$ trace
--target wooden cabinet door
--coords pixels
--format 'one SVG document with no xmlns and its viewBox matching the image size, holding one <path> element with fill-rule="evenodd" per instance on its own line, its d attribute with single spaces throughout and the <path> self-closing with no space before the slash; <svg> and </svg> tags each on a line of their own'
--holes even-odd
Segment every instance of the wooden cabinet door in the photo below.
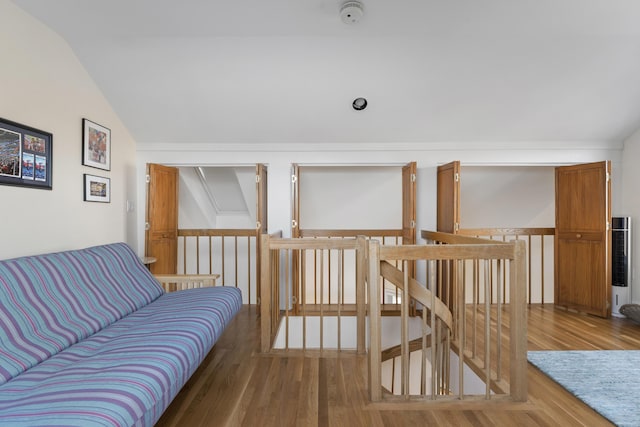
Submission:
<svg viewBox="0 0 640 427">
<path fill-rule="evenodd" d="M 611 233 L 610 162 L 600 162 L 556 168 L 556 201 L 555 262 L 555 304 L 579 311 L 603 317 L 610 317 L 611 281 Z"/>
<path fill-rule="evenodd" d="M 256 303 L 259 307 L 261 294 L 261 235 L 267 233 L 267 220 L 267 167 L 263 164 L 257 164 L 256 167 L 256 259 L 256 282 L 257 296 Z"/>
<path fill-rule="evenodd" d="M 412 162 L 402 167 L 402 216 L 403 244 L 416 244 L 416 174 L 417 166 L 416 162 Z"/>
<path fill-rule="evenodd" d="M 147 164 L 147 200 L 145 244 L 145 254 L 149 257 L 154 257 L 158 260 L 150 266 L 151 272 L 155 274 L 177 274 L 177 241 L 178 219 L 178 169 L 156 164 Z"/>
<path fill-rule="evenodd" d="M 460 161 L 455 161 L 438 167 L 437 176 L 437 231 L 455 234 L 459 230 L 460 220 Z"/>
</svg>

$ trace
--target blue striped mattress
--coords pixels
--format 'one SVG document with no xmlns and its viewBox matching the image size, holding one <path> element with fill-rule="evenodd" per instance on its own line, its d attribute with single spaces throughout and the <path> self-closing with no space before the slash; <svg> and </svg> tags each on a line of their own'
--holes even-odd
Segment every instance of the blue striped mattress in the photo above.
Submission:
<svg viewBox="0 0 640 427">
<path fill-rule="evenodd" d="M 0 261 L 0 384 L 5 382 L 61 351 L 153 301 L 164 293 L 161 287 L 130 248 L 123 242 L 84 249 Z"/>
<path fill-rule="evenodd" d="M 216 287 L 195 289 L 165 294 L 152 303 L 33 367 L 0 387 L 0 426 L 152 426 L 158 419 L 207 354 L 242 304 L 240 290 L 230 287 Z"/>
<path fill-rule="evenodd" d="M 196 289 L 166 294 L 131 249 L 125 244 L 118 243 L 85 249 L 0 261 L 0 426 L 152 426 L 207 354 L 243 303 L 239 289 L 221 287 Z"/>
</svg>

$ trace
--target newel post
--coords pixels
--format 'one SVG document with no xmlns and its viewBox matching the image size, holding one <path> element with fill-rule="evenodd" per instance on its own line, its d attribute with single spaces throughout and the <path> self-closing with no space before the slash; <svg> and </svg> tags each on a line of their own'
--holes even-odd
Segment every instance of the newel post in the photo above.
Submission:
<svg viewBox="0 0 640 427">
<path fill-rule="evenodd" d="M 368 276 L 369 298 L 369 340 L 370 344 L 369 353 L 369 382 L 370 400 L 373 402 L 378 402 L 382 400 L 382 395 L 381 378 L 382 374 L 381 363 L 381 317 L 380 296 L 379 277 L 380 279 L 379 241 L 371 239 L 368 244 Z"/>
<path fill-rule="evenodd" d="M 261 241 L 260 256 L 260 292 L 261 298 L 260 302 L 261 346 L 261 353 L 268 353 L 271 349 L 271 338 L 272 334 L 271 315 L 271 298 L 272 294 L 271 289 L 271 272 L 270 251 L 269 242 L 270 238 L 269 234 L 262 234 L 260 237 Z"/>
<path fill-rule="evenodd" d="M 510 392 L 512 400 L 523 402 L 527 400 L 528 393 L 527 374 L 527 331 L 526 288 L 525 242 L 521 240 L 514 242 L 514 257 L 510 262 L 510 282 L 509 286 L 510 298 Z"/>
<path fill-rule="evenodd" d="M 357 236 L 356 243 L 356 297 L 357 331 L 357 354 L 366 354 L 366 283 L 365 283 L 367 264 L 366 262 L 367 240 L 364 236 Z"/>
</svg>

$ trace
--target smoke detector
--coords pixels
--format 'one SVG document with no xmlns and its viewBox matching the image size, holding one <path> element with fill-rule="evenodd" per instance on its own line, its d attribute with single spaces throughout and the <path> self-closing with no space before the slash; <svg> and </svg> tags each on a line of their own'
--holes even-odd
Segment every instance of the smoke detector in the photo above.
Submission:
<svg viewBox="0 0 640 427">
<path fill-rule="evenodd" d="M 350 25 L 354 24 L 360 21 L 364 13 L 363 4 L 359 1 L 346 1 L 342 6 L 340 10 L 340 16 L 343 22 Z"/>
</svg>

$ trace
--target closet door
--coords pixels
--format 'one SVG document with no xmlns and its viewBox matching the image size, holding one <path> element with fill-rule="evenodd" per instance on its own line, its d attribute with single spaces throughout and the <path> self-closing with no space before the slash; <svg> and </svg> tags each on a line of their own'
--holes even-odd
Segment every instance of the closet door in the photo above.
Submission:
<svg viewBox="0 0 640 427">
<path fill-rule="evenodd" d="M 299 165 L 293 163 L 291 175 L 291 195 L 292 205 L 291 216 L 292 220 L 291 227 L 291 238 L 300 238 L 300 205 L 299 182 L 300 176 Z M 300 278 L 300 272 L 302 267 L 302 263 L 300 251 L 294 250 L 292 254 L 291 264 L 292 272 L 292 299 L 293 313 L 298 314 L 302 303 L 301 298 L 302 293 L 301 288 L 302 284 Z"/>
<path fill-rule="evenodd" d="M 455 234 L 457 233 L 460 225 L 460 161 L 455 161 L 438 167 L 437 174 L 437 231 Z M 444 261 L 438 265 L 438 275 L 441 279 L 437 286 L 436 294 L 457 316 L 457 306 L 454 302 L 457 300 L 455 284 L 456 282 L 456 271 L 453 267 L 453 261 Z"/>
<path fill-rule="evenodd" d="M 556 168 L 556 202 L 555 255 L 555 304 L 602 317 L 610 317 L 611 285 L 611 186 L 610 177 L 611 165 L 609 161 Z"/>
<path fill-rule="evenodd" d="M 460 161 L 455 161 L 438 167 L 437 176 L 437 231 L 456 234 L 460 225 Z"/>
<path fill-rule="evenodd" d="M 154 164 L 147 164 L 147 195 L 145 245 L 145 256 L 154 257 L 158 260 L 149 266 L 153 274 L 177 274 L 177 241 L 178 219 L 178 168 L 170 167 Z"/>
<path fill-rule="evenodd" d="M 403 244 L 416 244 L 416 171 L 417 167 L 416 162 L 412 162 L 402 167 L 402 218 L 403 240 Z"/>
</svg>

